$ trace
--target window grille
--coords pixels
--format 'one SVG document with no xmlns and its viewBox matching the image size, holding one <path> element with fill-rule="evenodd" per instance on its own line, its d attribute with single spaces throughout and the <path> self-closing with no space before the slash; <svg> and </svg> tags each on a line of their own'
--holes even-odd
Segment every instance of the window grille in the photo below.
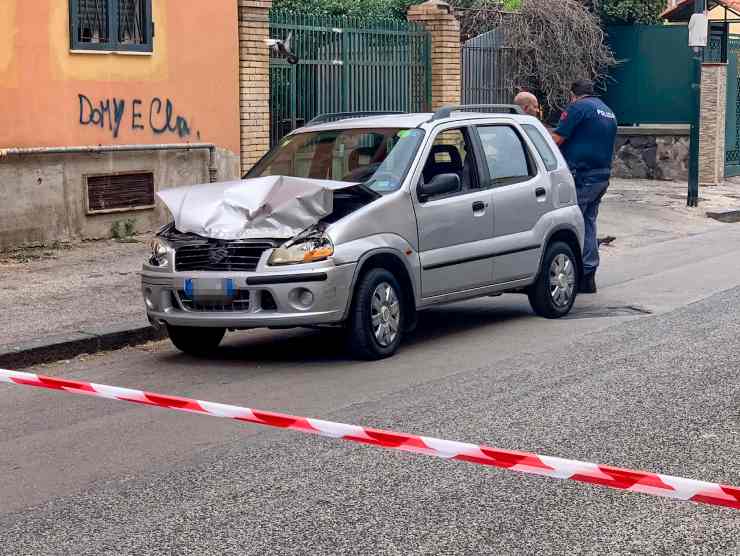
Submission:
<svg viewBox="0 0 740 556">
<path fill-rule="evenodd" d="M 70 0 L 70 23 L 71 49 L 78 50 L 128 51 L 152 52 L 154 28 L 152 18 L 151 0 Z"/>
</svg>

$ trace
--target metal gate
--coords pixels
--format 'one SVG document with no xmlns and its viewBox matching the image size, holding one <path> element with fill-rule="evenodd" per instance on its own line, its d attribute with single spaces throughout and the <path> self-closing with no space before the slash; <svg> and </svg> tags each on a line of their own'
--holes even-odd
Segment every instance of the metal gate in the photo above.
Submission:
<svg viewBox="0 0 740 556">
<path fill-rule="evenodd" d="M 293 65 L 273 53 L 270 60 L 270 141 L 272 147 L 285 135 L 320 114 L 343 112 L 386 111 L 424 112 L 429 110 L 431 101 L 430 38 L 428 32 L 414 23 L 394 20 L 369 22 L 354 18 L 316 16 L 279 12 L 270 12 L 270 38 L 285 40 L 290 36 L 291 51 L 299 57 L 298 64 Z"/>
<path fill-rule="evenodd" d="M 512 102 L 514 94 L 513 80 L 511 74 L 513 51 L 504 45 L 503 32 L 497 29 L 485 33 L 468 40 L 463 45 L 461 50 L 462 64 L 461 100 L 463 104 L 508 104 Z"/>
<path fill-rule="evenodd" d="M 740 76 L 738 72 L 738 58 L 740 54 L 740 35 L 731 35 L 728 40 L 727 59 L 727 93 L 725 139 L 725 177 L 740 176 Z"/>
</svg>

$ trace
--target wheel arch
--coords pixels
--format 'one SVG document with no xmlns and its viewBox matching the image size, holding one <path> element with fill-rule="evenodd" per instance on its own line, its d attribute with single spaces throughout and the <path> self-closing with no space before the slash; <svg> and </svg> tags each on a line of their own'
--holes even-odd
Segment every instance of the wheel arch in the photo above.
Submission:
<svg viewBox="0 0 740 556">
<path fill-rule="evenodd" d="M 583 274 L 583 269 L 582 248 L 576 232 L 573 228 L 566 226 L 562 226 L 551 231 L 544 242 L 537 273 L 537 277 L 542 271 L 542 262 L 549 246 L 555 242 L 561 241 L 570 246 L 576 258 L 579 284 Z"/>
<path fill-rule="evenodd" d="M 412 270 L 402 257 L 396 250 L 389 248 L 378 248 L 365 254 L 358 263 L 355 271 L 348 296 L 347 307 L 345 311 L 345 318 L 347 317 L 354 301 L 355 292 L 358 281 L 365 273 L 374 268 L 384 268 L 393 273 L 398 280 L 402 289 L 401 293 L 407 314 L 410 318 L 416 311 L 417 289 L 415 282 L 412 278 Z"/>
</svg>

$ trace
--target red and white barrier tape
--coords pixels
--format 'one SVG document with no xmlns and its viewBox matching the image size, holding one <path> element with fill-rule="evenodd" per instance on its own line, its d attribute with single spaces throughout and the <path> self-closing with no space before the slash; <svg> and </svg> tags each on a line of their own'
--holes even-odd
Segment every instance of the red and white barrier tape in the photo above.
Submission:
<svg viewBox="0 0 740 556">
<path fill-rule="evenodd" d="M 623 469 L 579 461 L 493 448 L 460 442 L 374 429 L 304 417 L 299 417 L 231 405 L 152 393 L 126 388 L 74 381 L 28 373 L 0 369 L 0 381 L 18 385 L 30 386 L 160 407 L 168 409 L 231 419 L 325 436 L 359 443 L 467 462 L 560 479 L 568 479 L 607 487 L 694 502 L 740 509 L 740 488 L 660 474 Z"/>
</svg>

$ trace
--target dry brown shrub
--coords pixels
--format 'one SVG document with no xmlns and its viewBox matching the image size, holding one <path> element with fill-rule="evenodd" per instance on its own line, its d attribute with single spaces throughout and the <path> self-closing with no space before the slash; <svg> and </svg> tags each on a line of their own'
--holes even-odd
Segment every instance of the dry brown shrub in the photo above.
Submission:
<svg viewBox="0 0 740 556">
<path fill-rule="evenodd" d="M 522 0 L 521 8 L 516 12 L 505 12 L 497 7 L 498 3 L 482 2 L 478 7 L 458 9 L 463 40 L 497 28 L 501 34 L 504 47 L 513 49 L 512 64 L 508 77 L 514 90 L 526 90 L 536 93 L 540 98 L 540 102 L 551 110 L 562 109 L 569 101 L 571 84 L 574 80 L 585 78 L 600 82 L 608 78 L 608 69 L 617 63 L 605 40 L 605 36 L 598 18 L 582 2 L 575 0 Z"/>
</svg>

